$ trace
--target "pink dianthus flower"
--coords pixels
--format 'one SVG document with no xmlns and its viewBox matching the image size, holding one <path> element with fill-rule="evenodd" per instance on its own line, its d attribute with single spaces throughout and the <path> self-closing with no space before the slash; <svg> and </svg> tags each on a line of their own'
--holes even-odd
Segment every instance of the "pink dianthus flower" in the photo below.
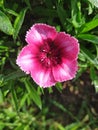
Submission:
<svg viewBox="0 0 98 130">
<path fill-rule="evenodd" d="M 19 65 L 22 70 L 28 74 L 30 74 L 34 81 L 40 86 L 45 87 L 49 87 L 54 85 L 58 82 L 62 82 L 65 81 L 70 80 L 75 77 L 76 72 L 78 68 L 77 65 L 77 61 L 79 50 L 79 46 L 78 41 L 76 38 L 72 37 L 64 32 L 57 32 L 55 28 L 51 26 L 44 24 L 39 23 L 32 26 L 26 35 L 26 42 L 28 43 L 20 52 L 18 56 L 16 61 L 17 65 Z"/>
</svg>

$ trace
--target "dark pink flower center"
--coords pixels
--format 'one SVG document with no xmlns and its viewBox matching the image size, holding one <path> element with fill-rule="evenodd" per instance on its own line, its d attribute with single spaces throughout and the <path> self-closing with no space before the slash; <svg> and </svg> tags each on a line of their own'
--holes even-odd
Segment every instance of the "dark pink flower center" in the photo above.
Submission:
<svg viewBox="0 0 98 130">
<path fill-rule="evenodd" d="M 47 67 L 56 66 L 56 65 L 61 63 L 61 52 L 59 48 L 54 44 L 54 42 L 49 39 L 45 41 L 44 42 L 43 46 L 40 47 L 40 56 L 39 54 L 40 62 L 41 62 L 43 66 Z"/>
</svg>

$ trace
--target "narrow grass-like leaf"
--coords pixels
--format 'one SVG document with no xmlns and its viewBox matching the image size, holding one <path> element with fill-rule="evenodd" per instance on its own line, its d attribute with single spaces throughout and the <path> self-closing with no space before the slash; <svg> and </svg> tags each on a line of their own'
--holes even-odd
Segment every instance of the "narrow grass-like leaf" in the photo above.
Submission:
<svg viewBox="0 0 98 130">
<path fill-rule="evenodd" d="M 62 92 L 63 87 L 61 83 L 59 81 L 57 84 L 56 82 L 56 87 L 59 92 Z"/>
<path fill-rule="evenodd" d="M 52 125 L 55 127 L 55 125 L 57 130 L 65 130 L 64 126 L 58 122 L 56 122 Z M 55 129 L 51 129 L 51 128 L 48 130 L 55 130 Z"/>
<path fill-rule="evenodd" d="M 25 130 L 24 127 L 25 127 L 24 124 L 20 123 L 14 130 Z M 27 130 L 27 129 L 26 128 L 26 130 Z"/>
<path fill-rule="evenodd" d="M 81 129 L 82 130 L 81 128 L 82 124 L 81 122 L 78 122 L 70 124 L 65 127 L 65 130 L 77 130 Z"/>
<path fill-rule="evenodd" d="M 2 104 L 4 100 L 3 98 L 3 94 L 0 88 L 0 104 Z"/>
<path fill-rule="evenodd" d="M 88 60 L 93 64 L 94 64 L 93 58 L 94 59 L 93 55 L 89 52 L 90 51 L 85 48 L 86 47 L 81 46 L 81 51 Z"/>
<path fill-rule="evenodd" d="M 28 94 L 25 93 L 22 98 L 20 102 L 19 108 L 22 108 L 29 94 L 27 93 Z"/>
<path fill-rule="evenodd" d="M 82 54 L 87 58 L 85 59 L 89 59 L 87 60 L 96 67 L 97 67 L 97 65 L 95 61 L 93 60 L 95 59 L 93 55 L 89 50 L 82 46 L 81 45 L 81 50 Z"/>
<path fill-rule="evenodd" d="M 6 11 L 10 14 L 14 16 L 18 16 L 18 15 L 14 10 L 8 9 L 6 7 L 5 11 Z"/>
<path fill-rule="evenodd" d="M 90 76 L 95 87 L 96 92 L 98 92 L 98 77 L 94 68 L 94 66 L 91 66 L 90 69 Z"/>
<path fill-rule="evenodd" d="M 77 121 L 78 121 L 78 118 L 77 118 L 67 109 L 61 104 L 58 102 L 54 100 L 50 100 L 51 102 L 51 103 L 64 112 L 65 112 L 73 119 Z"/>
<path fill-rule="evenodd" d="M 29 95 L 36 105 L 41 109 L 42 109 L 42 105 L 40 96 L 38 95 L 37 91 L 30 82 L 26 79 L 25 81 L 24 79 L 25 86 L 29 94 Z"/>
<path fill-rule="evenodd" d="M 92 80 L 93 82 L 96 76 L 95 70 L 93 66 L 91 66 L 90 69 L 90 76 Z"/>
<path fill-rule="evenodd" d="M 98 36 L 90 34 L 80 34 L 79 33 L 78 38 L 80 38 L 87 41 L 98 45 Z"/>
<path fill-rule="evenodd" d="M 80 33 L 84 33 L 89 31 L 93 29 L 98 26 L 98 19 L 94 19 L 90 21 L 91 22 L 86 23 L 79 29 L 80 31 Z"/>
<path fill-rule="evenodd" d="M 40 95 L 45 93 L 44 92 L 43 88 L 39 86 L 37 89 L 37 93 Z"/>
<path fill-rule="evenodd" d="M 49 94 L 53 92 L 53 91 L 52 87 L 50 87 L 48 88 Z"/>
<path fill-rule="evenodd" d="M 66 16 L 66 12 L 63 7 L 62 4 L 58 4 L 57 6 L 57 10 L 58 16 L 60 20 L 62 25 L 64 28 L 65 29 Z"/>
<path fill-rule="evenodd" d="M 84 62 L 86 61 L 86 59 L 82 53 L 80 52 L 78 56 L 79 60 L 80 60 Z"/>
<path fill-rule="evenodd" d="M 31 7 L 30 0 L 24 0 L 30 10 L 33 9 Z"/>
<path fill-rule="evenodd" d="M 13 38 L 16 39 L 18 35 L 24 20 L 25 14 L 27 10 L 27 8 L 26 8 L 22 9 L 22 10 L 17 17 L 14 24 L 14 31 Z"/>
<path fill-rule="evenodd" d="M 13 72 L 3 77 L 5 82 L 11 80 L 15 80 L 13 79 L 19 78 L 26 75 L 25 74 L 25 73 L 21 71 L 17 71 Z"/>
<path fill-rule="evenodd" d="M 7 16 L 8 15 L 5 15 L 1 10 L 0 12 L 0 30 L 5 33 L 9 35 L 12 35 L 14 30 L 13 28 L 10 20 Z"/>
<path fill-rule="evenodd" d="M 9 85 L 11 90 L 12 98 L 13 103 L 16 110 L 18 111 L 18 102 L 16 92 L 14 88 L 14 82 L 12 81 L 11 80 Z"/>
</svg>

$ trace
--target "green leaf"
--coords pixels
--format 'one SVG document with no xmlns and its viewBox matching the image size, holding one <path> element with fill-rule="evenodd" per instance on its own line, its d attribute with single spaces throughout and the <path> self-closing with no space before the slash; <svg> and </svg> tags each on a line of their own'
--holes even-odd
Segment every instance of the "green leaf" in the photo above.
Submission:
<svg viewBox="0 0 98 130">
<path fill-rule="evenodd" d="M 56 87 L 59 92 L 62 92 L 63 88 L 62 84 L 59 82 L 57 84 L 56 82 Z"/>
<path fill-rule="evenodd" d="M 1 90 L 0 88 L 0 104 L 2 104 L 4 100 L 3 97 L 4 99 L 3 94 Z"/>
<path fill-rule="evenodd" d="M 24 124 L 20 123 L 22 124 L 20 124 L 14 129 L 17 130 L 24 130 L 24 126 L 25 128 Z"/>
<path fill-rule="evenodd" d="M 96 61 L 95 62 L 95 58 L 93 54 L 87 49 L 81 45 L 81 51 L 84 56 L 85 56 L 87 60 L 97 68 L 98 65 Z"/>
<path fill-rule="evenodd" d="M 13 10 L 6 8 L 5 11 L 10 14 L 14 16 L 18 16 L 18 14 Z"/>
<path fill-rule="evenodd" d="M 4 109 L 4 113 L 7 114 L 5 115 L 11 119 L 17 116 L 17 112 L 12 110 L 14 109 L 12 107 L 8 107 L 10 108 Z"/>
<path fill-rule="evenodd" d="M 82 125 L 82 123 L 80 122 L 75 122 L 77 123 L 73 123 L 71 124 L 66 126 L 65 129 L 66 130 L 79 130 L 79 129 Z"/>
<path fill-rule="evenodd" d="M 89 50 L 82 46 L 81 47 L 81 51 L 84 56 L 93 64 L 94 64 L 94 59 L 93 61 L 94 57 L 92 54 L 91 54 Z"/>
<path fill-rule="evenodd" d="M 3 8 L 4 6 L 4 0 L 0 0 L 0 7 Z"/>
<path fill-rule="evenodd" d="M 53 123 L 55 124 L 54 128 L 56 125 L 57 130 L 65 130 L 64 126 L 58 122 Z M 53 129 L 49 128 L 51 129 L 49 130 L 55 130 Z"/>
<path fill-rule="evenodd" d="M 66 108 L 60 103 L 52 99 L 50 99 L 50 102 L 58 108 L 63 112 L 66 112 L 71 118 L 76 120 L 77 121 L 79 120 Z"/>
<path fill-rule="evenodd" d="M 30 2 L 30 0 L 24 0 L 30 10 L 32 10 Z"/>
<path fill-rule="evenodd" d="M 2 74 L 0 74 L 0 86 L 2 86 L 4 79 L 4 75 Z"/>
<path fill-rule="evenodd" d="M 9 35 L 12 35 L 14 30 L 10 21 L 8 17 L 1 11 L 0 12 L 0 30 L 5 33 Z"/>
<path fill-rule="evenodd" d="M 92 80 L 94 80 L 96 76 L 95 70 L 93 66 L 91 66 L 90 69 L 90 76 Z"/>
<path fill-rule="evenodd" d="M 16 39 L 18 35 L 24 20 L 25 14 L 28 8 L 26 8 L 22 9 L 22 10 L 16 18 L 14 25 L 14 31 L 13 38 Z"/>
<path fill-rule="evenodd" d="M 72 21 L 71 21 L 74 27 L 77 28 L 81 26 L 84 22 L 84 19 L 82 18 L 81 9 L 81 3 L 79 1 L 75 0 L 71 0 L 71 17 Z"/>
<path fill-rule="evenodd" d="M 84 62 L 86 61 L 86 59 L 82 53 L 80 52 L 78 56 L 79 60 L 80 60 Z"/>
<path fill-rule="evenodd" d="M 16 110 L 18 111 L 18 101 L 15 89 L 14 88 L 14 84 L 13 80 L 9 82 L 9 86 L 10 86 L 12 97 L 12 101 Z"/>
<path fill-rule="evenodd" d="M 89 0 L 94 6 L 98 7 L 98 0 Z"/>
<path fill-rule="evenodd" d="M 89 31 L 93 29 L 98 26 L 98 19 L 93 19 L 93 20 L 89 22 L 84 24 L 80 29 L 80 33 L 84 33 Z"/>
<path fill-rule="evenodd" d="M 77 36 L 79 37 L 77 38 L 80 38 L 87 41 L 98 45 L 98 36 L 90 34 L 81 34 Z"/>
<path fill-rule="evenodd" d="M 31 98 L 37 106 L 41 109 L 42 109 L 42 105 L 40 96 L 38 95 L 37 91 L 30 82 L 26 79 L 24 80 L 25 86 Z"/>
<path fill-rule="evenodd" d="M 60 20 L 62 25 L 64 28 L 65 30 L 65 26 L 66 22 L 65 24 L 66 20 L 66 12 L 63 7 L 62 4 L 58 4 L 57 6 L 57 10 L 58 16 Z"/>
<path fill-rule="evenodd" d="M 25 73 L 21 71 L 16 71 L 14 72 L 13 72 L 3 77 L 4 78 L 4 82 L 11 80 L 13 80 L 17 78 L 19 78 L 26 75 L 25 74 Z"/>
<path fill-rule="evenodd" d="M 0 121 L 0 130 L 4 130 L 5 124 L 4 125 L 3 121 Z"/>
<path fill-rule="evenodd" d="M 19 108 L 22 108 L 25 103 L 26 99 L 27 99 L 29 94 L 24 93 L 24 94 L 20 102 Z"/>
<path fill-rule="evenodd" d="M 93 65 L 92 67 L 91 65 L 90 70 L 90 76 L 95 87 L 96 92 L 98 92 L 98 77 L 96 73 L 96 71 Z"/>
<path fill-rule="evenodd" d="M 24 130 L 31 130 L 30 126 L 28 125 L 27 124 L 24 128 Z"/>
</svg>

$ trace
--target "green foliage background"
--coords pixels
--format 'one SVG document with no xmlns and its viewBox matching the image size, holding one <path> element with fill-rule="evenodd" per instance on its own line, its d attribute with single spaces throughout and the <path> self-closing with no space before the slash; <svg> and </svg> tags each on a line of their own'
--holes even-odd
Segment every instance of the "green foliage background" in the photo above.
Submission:
<svg viewBox="0 0 98 130">
<path fill-rule="evenodd" d="M 35 23 L 46 23 L 56 27 L 57 31 L 64 31 L 74 36 L 78 39 L 80 44 L 79 63 L 79 70 L 75 79 L 76 80 L 87 70 L 89 70 L 89 75 L 92 81 L 92 83 L 95 87 L 97 93 L 98 91 L 98 10 L 95 3 L 94 5 L 93 1 L 86 0 L 31 0 L 0 0 L 0 130 L 81 130 L 89 130 L 97 128 L 97 124 L 96 119 L 88 110 L 88 108 L 86 109 L 90 118 L 89 124 L 86 124 L 77 117 L 73 117 L 73 113 L 70 113 L 67 108 L 64 108 L 62 104 L 54 101 L 55 106 L 59 108 L 63 112 L 68 112 L 69 116 L 72 116 L 72 118 L 75 118 L 73 123 L 67 125 L 63 125 L 56 121 L 51 118 L 47 119 L 46 118 L 49 112 L 49 108 L 46 104 L 45 99 L 41 99 L 43 94 L 44 96 L 45 90 L 37 86 L 30 77 L 29 75 L 25 75 L 19 68 L 16 64 L 16 59 L 18 54 L 22 47 L 26 44 L 25 39 L 25 35 L 27 30 Z M 58 83 L 56 86 L 57 90 L 62 91 L 62 84 Z M 48 88 L 48 93 L 53 92 L 52 88 Z"/>
</svg>

